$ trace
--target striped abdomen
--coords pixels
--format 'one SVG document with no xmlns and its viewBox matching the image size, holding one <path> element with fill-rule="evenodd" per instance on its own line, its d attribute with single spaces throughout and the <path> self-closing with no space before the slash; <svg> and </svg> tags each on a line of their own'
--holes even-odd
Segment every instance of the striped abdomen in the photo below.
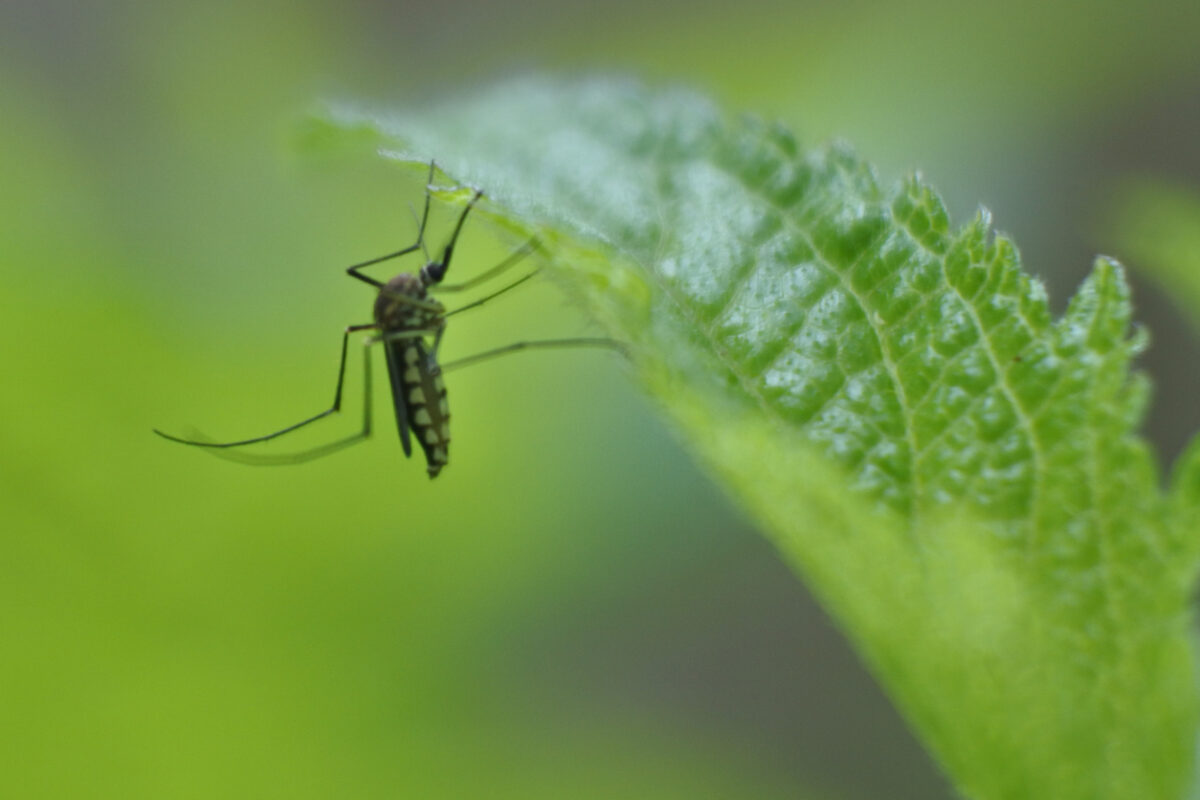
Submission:
<svg viewBox="0 0 1200 800">
<path fill-rule="evenodd" d="M 426 456 L 430 478 L 435 477 L 448 462 L 449 426 L 449 412 L 445 388 L 440 369 L 431 357 L 423 338 L 389 340 L 385 345 L 399 432 L 406 455 L 411 453 L 408 433 L 410 426 Z"/>
</svg>

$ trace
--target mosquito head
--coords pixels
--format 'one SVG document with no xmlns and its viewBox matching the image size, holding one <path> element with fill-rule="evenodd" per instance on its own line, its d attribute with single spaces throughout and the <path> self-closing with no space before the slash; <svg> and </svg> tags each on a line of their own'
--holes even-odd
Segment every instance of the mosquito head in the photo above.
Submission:
<svg viewBox="0 0 1200 800">
<path fill-rule="evenodd" d="M 424 286 L 426 287 L 440 283 L 444 278 L 447 268 L 446 260 L 439 262 L 430 262 L 425 264 L 420 271 L 420 278 Z"/>
</svg>

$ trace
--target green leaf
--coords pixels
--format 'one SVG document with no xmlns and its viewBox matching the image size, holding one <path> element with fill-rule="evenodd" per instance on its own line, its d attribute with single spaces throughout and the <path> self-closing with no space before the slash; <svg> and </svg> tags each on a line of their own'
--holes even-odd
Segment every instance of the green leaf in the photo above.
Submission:
<svg viewBox="0 0 1200 800">
<path fill-rule="evenodd" d="M 916 176 L 888 187 L 846 146 L 804 152 L 787 131 L 749 119 L 731 119 L 698 95 L 612 80 L 525 79 L 425 106 L 380 114 L 345 105 L 328 112 L 327 124 L 363 139 L 380 138 L 386 156 L 419 163 L 434 158 L 450 177 L 485 188 L 493 217 L 523 235 L 536 231 L 554 257 L 554 274 L 612 335 L 631 344 L 633 370 L 713 471 L 756 518 L 835 616 L 965 797 L 1178 798 L 1190 782 L 1198 710 L 1187 602 L 1196 560 L 1191 513 L 1162 493 L 1152 455 L 1137 434 L 1148 387 L 1128 366 L 1144 339 L 1131 333 L 1129 292 L 1121 266 L 1101 258 L 1061 319 L 1051 319 L 1043 287 L 1022 271 L 1014 244 L 990 231 L 987 213 L 953 231 L 939 196 Z"/>
</svg>

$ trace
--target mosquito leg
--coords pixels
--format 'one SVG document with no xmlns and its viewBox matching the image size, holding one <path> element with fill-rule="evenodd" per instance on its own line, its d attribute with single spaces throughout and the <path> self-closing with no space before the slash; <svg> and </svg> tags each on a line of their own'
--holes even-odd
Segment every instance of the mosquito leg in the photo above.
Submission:
<svg viewBox="0 0 1200 800">
<path fill-rule="evenodd" d="M 424 220 L 427 216 L 428 210 L 425 211 L 425 216 L 418 216 L 414 207 L 410 203 L 409 208 L 415 222 L 418 224 L 419 230 L 423 231 L 424 227 Z M 418 241 L 424 258 L 427 264 L 432 259 L 426 247 L 422 237 Z M 428 190 L 425 197 L 428 202 Z"/>
<path fill-rule="evenodd" d="M 413 297 L 411 295 L 401 292 L 392 292 L 385 289 L 380 293 L 401 304 L 431 312 L 440 315 L 443 311 L 442 305 L 435 300 L 428 299 L 424 300 Z"/>
<path fill-rule="evenodd" d="M 390 331 L 372 338 L 371 342 L 387 342 L 408 339 L 414 339 L 423 338 L 430 335 L 438 336 L 438 328 L 431 327 L 417 329 Z"/>
<path fill-rule="evenodd" d="M 611 349 L 628 356 L 628 351 L 625 345 L 613 339 L 603 338 L 569 338 L 518 342 L 502 347 L 486 351 L 450 362 L 441 366 L 443 371 L 466 366 L 506 354 L 528 349 L 551 349 L 581 347 L 594 347 Z"/>
<path fill-rule="evenodd" d="M 537 270 L 528 274 L 494 292 L 479 299 L 445 313 L 442 318 L 451 316 L 470 309 L 476 308 L 497 297 L 513 289 L 532 278 L 537 274 Z"/>
<path fill-rule="evenodd" d="M 424 250 L 424 234 L 426 229 L 430 208 L 430 196 L 429 186 L 433 180 L 435 168 L 435 162 L 431 160 L 429 172 L 427 177 L 423 211 L 419 221 L 417 241 L 413 245 L 385 255 L 352 265 L 346 269 L 347 274 L 378 288 L 383 286 L 383 283 L 366 275 L 361 274 L 360 270 L 366 267 L 402 256 L 419 250 Z"/>
<path fill-rule="evenodd" d="M 453 292 L 467 290 L 493 279 L 521 261 L 530 254 L 539 249 L 539 244 L 535 236 L 494 267 L 475 277 L 465 282 L 456 284 L 437 284 L 429 288 L 431 292 Z"/>
<path fill-rule="evenodd" d="M 248 439 L 229 442 L 214 442 L 202 439 L 185 439 L 167 434 L 155 428 L 153 432 L 166 439 L 183 444 L 212 448 L 232 448 L 270 440 L 303 427 L 338 412 L 340 408 L 344 381 L 348 341 L 351 333 L 376 328 L 374 324 L 348 326 L 343 334 L 337 380 L 333 404 L 327 409 L 311 417 L 272 433 Z"/>
<path fill-rule="evenodd" d="M 364 342 L 364 357 L 363 424 L 359 432 L 339 440 L 307 450 L 289 454 L 250 454 L 235 450 L 214 450 L 208 451 L 224 459 L 254 466 L 267 466 L 286 465 L 307 462 L 333 453 L 369 438 L 372 430 L 372 378 L 370 348 L 377 340 L 369 339 Z"/>
<path fill-rule="evenodd" d="M 377 288 L 382 288 L 384 283 L 374 278 L 360 273 L 359 270 L 372 265 L 402 256 L 415 251 L 421 248 L 422 244 L 419 240 L 416 244 L 398 251 L 353 265 L 346 269 L 347 274 L 359 280 L 367 283 Z"/>
<path fill-rule="evenodd" d="M 441 369 L 437 367 L 437 357 L 442 339 L 445 331 L 445 320 L 442 318 L 438 320 L 437 327 L 433 334 L 434 338 L 433 344 L 429 352 L 429 358 L 435 369 Z"/>
</svg>

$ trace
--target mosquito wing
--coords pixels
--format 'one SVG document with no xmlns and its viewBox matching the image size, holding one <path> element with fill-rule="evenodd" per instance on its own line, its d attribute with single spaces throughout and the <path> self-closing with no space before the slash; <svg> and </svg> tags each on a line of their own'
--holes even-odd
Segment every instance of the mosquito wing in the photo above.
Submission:
<svg viewBox="0 0 1200 800">
<path fill-rule="evenodd" d="M 402 340 L 384 342 L 395 413 L 402 447 L 406 457 L 411 457 L 412 450 L 409 430 L 410 431 L 403 375 L 405 367 L 403 355 L 404 345 Z"/>
</svg>

